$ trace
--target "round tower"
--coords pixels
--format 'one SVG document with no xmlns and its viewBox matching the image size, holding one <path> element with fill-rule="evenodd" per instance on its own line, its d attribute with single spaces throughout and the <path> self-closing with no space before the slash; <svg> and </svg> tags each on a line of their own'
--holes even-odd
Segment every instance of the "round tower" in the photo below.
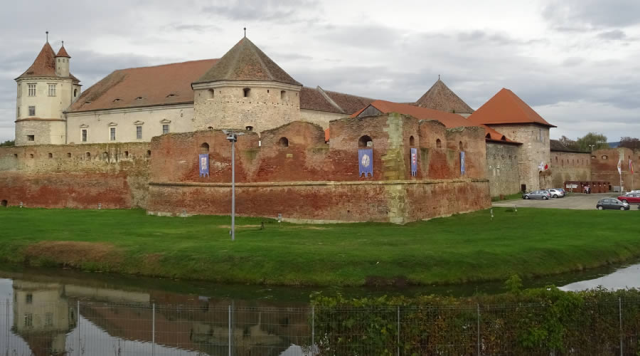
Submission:
<svg viewBox="0 0 640 356">
<path fill-rule="evenodd" d="M 15 141 L 17 146 L 49 144 L 66 144 L 66 121 L 64 112 L 80 94 L 81 82 L 69 72 L 69 61 L 70 57 L 63 45 L 56 55 L 48 41 L 47 41 L 33 63 L 23 74 L 16 78 L 17 86 Z"/>
<path fill-rule="evenodd" d="M 194 92 L 194 129 L 234 129 L 251 130 L 259 132 L 284 125 L 300 118 L 300 92 L 302 85 L 296 81 L 249 40 L 245 37 L 222 57 L 216 64 L 192 85 Z"/>
</svg>

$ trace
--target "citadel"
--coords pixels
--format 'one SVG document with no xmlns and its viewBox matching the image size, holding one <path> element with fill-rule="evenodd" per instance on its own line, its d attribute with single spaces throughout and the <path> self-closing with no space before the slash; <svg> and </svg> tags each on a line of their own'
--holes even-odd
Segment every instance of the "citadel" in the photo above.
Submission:
<svg viewBox="0 0 640 356">
<path fill-rule="evenodd" d="M 564 187 L 567 182 L 591 182 L 602 185 L 618 181 L 617 163 L 619 158 L 640 159 L 637 152 L 628 149 L 576 152 L 549 138 L 553 127 L 512 91 L 504 88 L 475 111 L 439 79 L 414 103 L 397 103 L 303 86 L 245 37 L 221 58 L 116 70 L 83 92 L 80 80 L 71 73 L 71 57 L 63 44 L 57 54 L 47 41 L 30 68 L 16 78 L 17 89 L 14 148 L 0 148 L 0 200 L 3 205 L 57 208 L 141 208 L 158 215 L 229 214 L 230 199 L 231 159 L 230 146 L 222 129 L 238 132 L 236 167 L 238 214 L 248 216 L 282 217 L 286 220 L 304 222 L 383 221 L 401 223 L 487 208 L 491 205 L 491 198 L 543 188 Z M 371 175 L 359 173 L 359 151 L 371 150 Z M 199 154 L 208 156 L 206 177 L 199 175 Z M 632 172 L 625 168 L 624 182 L 631 182 Z"/>
</svg>

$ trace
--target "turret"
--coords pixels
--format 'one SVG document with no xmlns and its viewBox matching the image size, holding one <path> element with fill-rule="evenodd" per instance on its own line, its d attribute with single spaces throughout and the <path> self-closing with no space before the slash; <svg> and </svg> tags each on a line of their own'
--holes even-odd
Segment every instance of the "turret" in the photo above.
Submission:
<svg viewBox="0 0 640 356">
<path fill-rule="evenodd" d="M 62 46 L 55 57 L 56 63 L 56 75 L 59 77 L 69 77 L 70 72 L 69 67 L 70 57 L 66 50 L 64 46 L 64 41 L 62 41 Z"/>
</svg>

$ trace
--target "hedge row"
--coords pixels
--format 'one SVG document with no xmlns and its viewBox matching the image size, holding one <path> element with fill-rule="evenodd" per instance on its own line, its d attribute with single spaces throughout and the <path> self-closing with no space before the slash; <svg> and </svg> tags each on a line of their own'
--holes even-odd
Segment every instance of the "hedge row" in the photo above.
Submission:
<svg viewBox="0 0 640 356">
<path fill-rule="evenodd" d="M 414 298 L 394 297 L 355 299 L 317 295 L 313 296 L 315 343 L 320 355 L 548 355 L 640 355 L 639 335 L 640 325 L 640 290 L 607 291 L 601 289 L 582 292 L 563 292 L 554 287 L 548 288 L 513 292 L 509 294 L 463 298 L 428 296 Z"/>
</svg>

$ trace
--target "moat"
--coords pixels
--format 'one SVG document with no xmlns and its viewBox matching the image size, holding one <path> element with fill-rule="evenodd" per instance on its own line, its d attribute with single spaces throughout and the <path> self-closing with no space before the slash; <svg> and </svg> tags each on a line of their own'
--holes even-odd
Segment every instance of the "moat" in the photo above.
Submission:
<svg viewBox="0 0 640 356">
<path fill-rule="evenodd" d="M 226 285 L 216 285 L 212 283 L 142 278 L 104 274 L 93 274 L 64 270 L 18 269 L 4 266 L 0 271 L 0 348 L 1 354 L 36 355 L 63 350 L 70 355 L 125 355 L 140 354 L 171 355 L 220 355 L 224 354 L 313 355 L 313 328 L 308 322 L 313 310 L 309 303 L 311 293 L 340 294 L 351 297 L 432 294 L 459 296 L 500 293 L 504 291 L 503 283 L 485 283 L 445 286 L 394 288 L 304 288 Z M 525 287 L 538 287 L 552 284 L 573 291 L 602 287 L 610 289 L 640 288 L 640 263 L 634 263 L 524 281 Z"/>
</svg>

